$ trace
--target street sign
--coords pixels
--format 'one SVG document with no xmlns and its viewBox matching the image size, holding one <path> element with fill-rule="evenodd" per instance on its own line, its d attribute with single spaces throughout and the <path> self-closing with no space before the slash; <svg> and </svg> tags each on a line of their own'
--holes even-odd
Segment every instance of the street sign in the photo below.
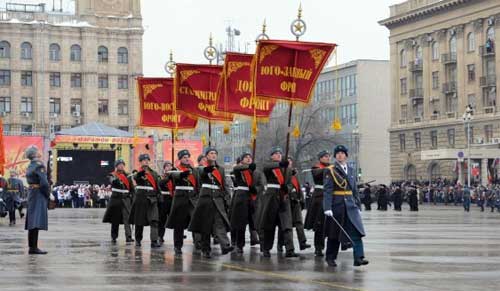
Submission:
<svg viewBox="0 0 500 291">
<path fill-rule="evenodd" d="M 226 164 L 230 164 L 231 162 L 231 157 L 229 156 L 224 156 L 224 163 Z"/>
<path fill-rule="evenodd" d="M 459 162 L 463 162 L 464 160 L 464 152 L 460 151 L 457 153 L 457 158 Z"/>
</svg>

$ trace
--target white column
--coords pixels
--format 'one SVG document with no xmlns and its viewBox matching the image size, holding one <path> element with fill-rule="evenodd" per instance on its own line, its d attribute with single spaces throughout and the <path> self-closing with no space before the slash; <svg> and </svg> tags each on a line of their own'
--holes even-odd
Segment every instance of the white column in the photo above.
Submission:
<svg viewBox="0 0 500 291">
<path fill-rule="evenodd" d="M 458 162 L 458 181 L 462 186 L 464 185 L 462 169 L 463 167 L 463 162 Z"/>
<path fill-rule="evenodd" d="M 482 159 L 481 162 L 481 185 L 486 186 L 488 183 L 488 159 Z"/>
</svg>

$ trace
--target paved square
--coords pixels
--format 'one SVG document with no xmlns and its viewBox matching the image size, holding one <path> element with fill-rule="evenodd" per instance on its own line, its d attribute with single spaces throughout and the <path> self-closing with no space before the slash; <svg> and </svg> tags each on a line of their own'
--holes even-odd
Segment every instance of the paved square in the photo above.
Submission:
<svg viewBox="0 0 500 291">
<path fill-rule="evenodd" d="M 402 212 L 362 212 L 368 235 L 364 242 L 370 264 L 360 268 L 352 267 L 352 251 L 341 253 L 338 268 L 334 269 L 327 267 L 323 260 L 314 257 L 312 248 L 303 253 L 301 259 L 286 259 L 274 254 L 271 259 L 262 258 L 257 247 L 246 247 L 243 257 L 234 254 L 222 256 L 216 246 L 214 259 L 207 260 L 192 254 L 191 235 L 187 239 L 182 259 L 173 256 L 172 231 L 167 231 L 167 245 L 158 250 L 150 250 L 148 241 L 143 241 L 143 248 L 125 244 L 122 227 L 118 244 L 112 245 L 109 238 L 110 225 L 102 224 L 103 209 L 59 209 L 49 212 L 49 232 L 40 232 L 41 247 L 50 253 L 46 256 L 28 256 L 27 251 L 26 233 L 23 229 L 24 220 L 18 220 L 16 227 L 9 227 L 7 219 L 0 219 L 0 290 L 239 290 L 431 290 L 500 290 L 500 213 L 481 213 L 475 208 L 469 213 L 465 213 L 458 207 L 439 207 L 429 206 L 417 213 L 410 212 L 406 209 Z M 312 232 L 308 232 L 309 242 L 312 242 Z"/>
</svg>

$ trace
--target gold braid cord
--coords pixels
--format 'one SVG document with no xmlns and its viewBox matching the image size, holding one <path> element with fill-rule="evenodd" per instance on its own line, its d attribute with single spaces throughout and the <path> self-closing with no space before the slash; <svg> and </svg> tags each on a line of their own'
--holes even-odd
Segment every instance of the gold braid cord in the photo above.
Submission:
<svg viewBox="0 0 500 291">
<path fill-rule="evenodd" d="M 347 189 L 347 180 L 341 177 L 338 178 L 343 179 L 343 181 L 341 182 L 338 181 L 337 174 L 335 170 L 333 165 L 332 165 L 327 168 L 329 169 L 336 184 L 341 188 L 345 190 Z"/>
</svg>

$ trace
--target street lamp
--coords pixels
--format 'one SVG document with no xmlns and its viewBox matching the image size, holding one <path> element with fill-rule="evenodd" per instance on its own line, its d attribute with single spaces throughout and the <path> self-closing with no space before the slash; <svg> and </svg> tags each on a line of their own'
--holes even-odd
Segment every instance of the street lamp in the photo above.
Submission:
<svg viewBox="0 0 500 291">
<path fill-rule="evenodd" d="M 356 123 L 356 127 L 352 130 L 352 134 L 354 138 L 355 162 L 356 177 L 359 178 L 358 176 L 359 174 L 359 128 L 357 124 Z"/>
<path fill-rule="evenodd" d="M 469 105 L 471 104 L 467 105 L 465 111 L 463 115 L 463 120 L 467 127 L 467 148 L 468 152 L 467 157 L 468 157 L 467 168 L 468 179 L 467 184 L 468 182 L 468 188 L 470 188 L 471 184 L 471 158 L 470 145 L 471 141 L 470 128 L 470 124 L 473 119 L 473 109 L 471 105 Z"/>
</svg>

